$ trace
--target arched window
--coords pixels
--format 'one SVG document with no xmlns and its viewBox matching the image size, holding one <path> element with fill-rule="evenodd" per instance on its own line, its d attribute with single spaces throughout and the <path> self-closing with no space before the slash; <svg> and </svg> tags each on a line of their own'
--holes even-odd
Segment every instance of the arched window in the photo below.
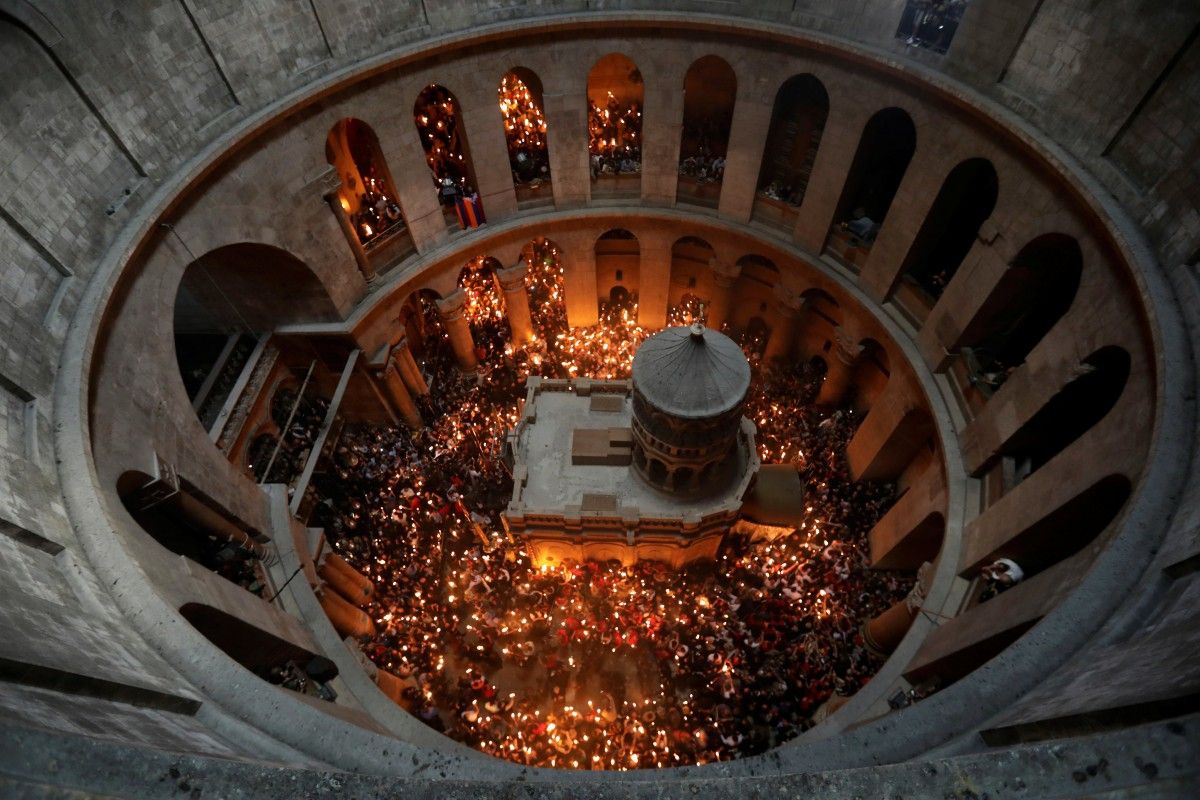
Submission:
<svg viewBox="0 0 1200 800">
<path fill-rule="evenodd" d="M 387 248 L 390 262 L 397 255 L 406 255 L 413 252 L 412 239 L 408 234 L 398 194 L 375 133 L 367 123 L 355 118 L 343 118 L 331 128 L 326 141 L 326 161 L 336 169 L 342 185 L 336 194 L 334 210 L 345 219 L 345 228 L 351 231 L 369 256 Z"/>
<path fill-rule="evenodd" d="M 619 53 L 612 53 L 598 60 L 589 73 L 587 88 L 589 108 L 589 152 L 594 196 L 639 196 L 641 186 L 643 79 L 634 61 Z"/>
<path fill-rule="evenodd" d="M 916 128 L 907 113 L 900 108 L 886 108 L 873 115 L 864 128 L 852 165 L 843 186 L 826 249 L 856 273 L 860 269 L 884 221 L 916 148 Z"/>
<path fill-rule="evenodd" d="M 704 320 L 707 309 L 700 306 L 707 306 L 712 296 L 713 275 L 710 263 L 714 256 L 713 248 L 703 239 L 689 236 L 677 240 L 672 247 L 672 255 L 668 304 L 670 308 L 668 316 L 669 324 L 676 325 L 690 324 L 694 320 Z"/>
<path fill-rule="evenodd" d="M 737 90 L 737 78 L 727 61 L 710 54 L 697 60 L 689 67 L 684 80 L 684 109 L 680 148 L 678 195 L 679 201 L 717 208 Z"/>
<path fill-rule="evenodd" d="M 1070 309 L 1079 287 L 1083 265 L 1081 249 L 1075 239 L 1065 234 L 1046 234 L 1031 241 L 1022 249 L 990 294 L 973 321 L 961 334 L 961 349 L 973 384 L 989 395 L 1001 386 L 1011 371 L 1020 365 L 1039 342 Z"/>
<path fill-rule="evenodd" d="M 504 124 L 509 161 L 519 208 L 523 208 L 553 203 L 550 182 L 550 168 L 547 139 L 547 127 L 544 115 L 542 83 L 535 73 L 523 67 L 515 67 L 503 76 L 498 87 L 500 113 Z"/>
<path fill-rule="evenodd" d="M 998 177 L 990 161 L 980 158 L 973 158 L 958 164 L 948 175 L 910 248 L 905 260 L 902 278 L 916 291 L 918 318 L 923 319 L 954 276 L 974 244 L 981 226 L 994 210 L 998 193 Z"/>
<path fill-rule="evenodd" d="M 419 94 L 414 105 L 414 120 L 438 196 L 448 223 L 453 227 L 470 228 L 483 222 L 482 209 L 478 196 L 476 180 L 459 103 L 449 89 L 433 83 Z"/>
<path fill-rule="evenodd" d="M 777 91 L 757 183 L 757 195 L 752 214 L 754 220 L 791 230 L 795 225 L 798 207 L 802 204 L 823 133 L 829 109 L 828 95 L 822 83 L 814 76 L 806 74 L 790 77 Z"/>
<path fill-rule="evenodd" d="M 626 229 L 613 229 L 601 235 L 594 245 L 598 295 L 600 302 L 601 317 L 625 314 L 636 319 L 638 293 L 640 277 L 640 245 L 635 235 Z"/>
<path fill-rule="evenodd" d="M 1124 389 L 1130 372 L 1131 360 L 1127 351 L 1117 346 L 1106 346 L 1091 354 L 1080 363 L 1079 374 L 1056 394 L 1023 425 L 1000 449 L 999 454 L 1012 460 L 1013 469 L 1010 487 L 1023 481 L 1082 436 L 1105 417 L 1118 401 Z"/>
</svg>

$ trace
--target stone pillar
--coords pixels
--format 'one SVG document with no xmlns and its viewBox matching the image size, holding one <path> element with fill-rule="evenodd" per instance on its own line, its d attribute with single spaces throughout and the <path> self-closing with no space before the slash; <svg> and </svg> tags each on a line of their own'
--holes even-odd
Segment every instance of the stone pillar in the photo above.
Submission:
<svg viewBox="0 0 1200 800">
<path fill-rule="evenodd" d="M 790 356 L 796 332 L 796 325 L 803 307 L 803 301 L 797 293 L 781 284 L 775 287 L 775 302 L 773 308 L 772 330 L 763 355 L 763 363 L 767 365 L 777 359 L 785 359 Z"/>
<path fill-rule="evenodd" d="M 554 80 L 560 69 L 542 72 L 544 83 L 543 99 L 546 122 L 553 197 L 557 210 L 585 205 L 590 199 L 590 181 L 587 116 L 586 75 L 565 82 Z M 581 70 L 560 70 L 572 76 Z"/>
<path fill-rule="evenodd" d="M 862 633 L 867 648 L 874 654 L 883 658 L 894 652 L 919 612 L 928 590 L 928 584 L 932 576 L 932 565 L 926 561 L 917 572 L 917 580 L 909 594 L 876 617 L 863 624 Z"/>
<path fill-rule="evenodd" d="M 414 430 L 420 430 L 423 426 L 423 421 L 410 393 L 403 380 L 401 370 L 394 353 L 388 360 L 379 375 L 379 380 L 386 395 L 394 408 L 400 415 L 407 425 Z"/>
<path fill-rule="evenodd" d="M 414 124 L 410 105 L 406 113 L 397 108 L 395 114 L 381 117 L 374 128 L 379 134 L 380 149 L 389 168 L 406 223 L 416 249 L 421 253 L 427 252 L 445 240 L 449 236 L 429 167 Z"/>
<path fill-rule="evenodd" d="M 414 395 L 429 395 L 428 385 L 408 345 L 406 334 L 392 347 L 391 354 L 396 363 L 401 377 L 410 393 Z"/>
<path fill-rule="evenodd" d="M 793 241 L 808 252 L 818 254 L 822 252 L 831 227 L 866 123 L 870 115 L 868 107 L 853 103 L 836 103 L 831 106 L 822 135 L 793 236 Z"/>
<path fill-rule="evenodd" d="M 664 231 L 646 230 L 639 237 L 639 287 L 638 324 L 653 332 L 665 326 L 669 301 L 673 238 Z M 643 174 L 643 187 L 646 178 Z"/>
<path fill-rule="evenodd" d="M 437 307 L 443 324 L 447 331 L 456 360 L 461 371 L 468 374 L 476 372 L 478 363 L 475 351 L 475 346 L 468 322 L 463 315 L 463 309 L 466 299 L 465 293 L 460 287 L 443 299 L 437 301 Z"/>
<path fill-rule="evenodd" d="M 503 292 L 507 317 L 511 328 L 514 346 L 521 347 L 531 341 L 534 337 L 528 293 L 525 281 L 528 267 L 523 258 L 514 267 L 497 270 L 496 274 Z"/>
<path fill-rule="evenodd" d="M 375 279 L 376 273 L 370 262 L 363 246 L 342 204 L 342 198 L 338 192 L 332 192 L 325 195 L 325 200 L 329 204 L 340 227 L 345 235 L 357 265 L 365 280 L 369 283 Z"/>
<path fill-rule="evenodd" d="M 890 297 L 905 268 L 909 253 L 936 200 L 943 182 L 953 165 L 944 153 L 919 145 L 906 171 L 861 272 L 860 286 L 874 300 L 880 304 Z"/>
<path fill-rule="evenodd" d="M 727 321 L 732 299 L 732 290 L 741 272 L 740 265 L 727 263 L 714 257 L 709 261 L 709 265 L 712 270 L 714 279 L 714 290 L 707 312 L 706 326 L 714 330 L 720 331 L 723 324 Z"/>
<path fill-rule="evenodd" d="M 827 365 L 827 372 L 820 389 L 816 404 L 826 406 L 835 406 L 841 403 L 852 385 L 856 363 L 864 348 L 858 343 L 850 332 L 840 326 L 835 329 L 834 346 L 826 359 Z"/>
<path fill-rule="evenodd" d="M 517 205 L 505 136 L 498 104 L 497 85 L 472 85 L 459 94 L 461 119 L 470 151 L 468 156 L 471 160 L 485 217 L 490 221 L 497 221 L 516 213 Z"/>
<path fill-rule="evenodd" d="M 854 434 L 846 448 L 846 460 L 853 480 L 894 480 L 902 473 L 912 459 L 925 445 L 934 431 L 933 420 L 923 406 L 923 402 L 918 392 L 899 376 L 893 375 Z"/>
<path fill-rule="evenodd" d="M 594 243 L 581 236 L 575 236 L 569 245 L 563 245 L 561 256 L 564 262 L 564 285 L 567 320 L 570 327 L 584 327 L 596 324 L 598 320 L 598 301 Z"/>
<path fill-rule="evenodd" d="M 763 81 L 739 80 L 738 91 L 731 124 L 727 158 L 718 209 L 720 217 L 737 222 L 748 222 L 750 219 L 773 108 L 773 98 L 779 82 L 772 82 L 770 86 L 764 85 L 767 81 L 765 72 Z"/>
<path fill-rule="evenodd" d="M 642 160 L 641 201 L 643 205 L 674 206 L 676 199 L 680 142 L 683 120 L 684 95 L 680 88 L 683 84 L 683 76 L 675 74 L 645 73 L 641 143 Z"/>
</svg>

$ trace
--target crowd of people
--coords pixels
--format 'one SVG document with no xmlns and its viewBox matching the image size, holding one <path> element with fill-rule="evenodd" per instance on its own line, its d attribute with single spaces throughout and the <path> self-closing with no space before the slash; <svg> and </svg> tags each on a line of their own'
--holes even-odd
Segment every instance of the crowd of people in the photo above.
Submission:
<svg viewBox="0 0 1200 800">
<path fill-rule="evenodd" d="M 638 102 L 630 102 L 623 105 L 610 90 L 603 104 L 592 101 L 589 112 L 589 146 L 591 175 L 593 180 L 603 176 L 641 173 L 641 144 L 642 112 Z"/>
<path fill-rule="evenodd" d="M 501 450 L 503 434 L 515 422 L 527 375 L 627 377 L 635 348 L 648 334 L 625 309 L 586 331 L 568 329 L 561 306 L 562 276 L 551 244 L 527 253 L 536 342 L 530 349 L 512 349 L 493 281 L 467 282 L 469 319 L 483 356 L 478 381 L 458 374 L 436 313 L 428 313 L 421 357 L 433 391 L 419 401 L 427 428 L 414 432 L 401 427 L 357 426 L 345 430 L 334 453 L 335 469 L 320 478 L 313 525 L 322 525 L 339 553 L 372 579 L 377 589 L 370 609 L 378 632 L 360 644 L 371 660 L 403 681 L 405 706 L 430 725 L 487 753 L 526 764 L 583 769 L 627 769 L 713 762 L 764 751 L 806 729 L 817 709 L 833 695 L 851 695 L 868 681 L 878 665 L 861 640 L 860 625 L 908 593 L 911 575 L 867 569 L 865 534 L 894 499 L 893 485 L 850 480 L 843 452 L 860 419 L 853 411 L 813 406 L 822 377 L 818 366 L 756 367 L 746 413 L 758 427 L 759 453 L 765 463 L 794 463 L 806 486 L 809 516 L 799 529 L 768 542 L 733 536 L 716 562 L 676 572 L 656 563 L 584 563 L 536 568 L 518 541 L 506 535 L 500 519 L 513 487 Z"/>
<path fill-rule="evenodd" d="M 374 240 L 385 232 L 403 223 L 402 210 L 397 201 L 386 193 L 382 182 L 375 177 L 365 176 L 363 190 L 359 197 L 359 209 L 351 216 L 351 222 L 361 242 L 365 244 Z"/>
<path fill-rule="evenodd" d="M 505 126 L 505 134 L 513 180 L 516 185 L 538 185 L 550 179 L 550 171 L 546 139 L 547 125 L 538 101 L 530 87 L 515 73 L 509 73 L 503 78 L 499 87 L 499 105 Z"/>
</svg>

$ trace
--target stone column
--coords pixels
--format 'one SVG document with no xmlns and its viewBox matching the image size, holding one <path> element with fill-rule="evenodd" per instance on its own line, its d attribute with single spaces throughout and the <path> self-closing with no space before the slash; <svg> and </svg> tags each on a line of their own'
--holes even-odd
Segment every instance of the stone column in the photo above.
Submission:
<svg viewBox="0 0 1200 800">
<path fill-rule="evenodd" d="M 339 193 L 335 191 L 325 195 L 324 199 L 329 204 L 340 227 L 345 235 L 357 265 L 365 280 L 369 283 L 375 279 L 376 273 L 370 262 L 363 246 L 342 204 L 342 199 Z"/>
<path fill-rule="evenodd" d="M 406 113 L 396 109 L 397 113 L 381 117 L 374 128 L 379 134 L 381 152 L 389 168 L 408 229 L 418 252 L 427 252 L 448 238 L 448 232 L 428 165 L 413 122 L 411 104 Z"/>
<path fill-rule="evenodd" d="M 410 393 L 414 395 L 429 395 L 429 389 L 426 381 L 408 345 L 406 334 L 392 347 L 391 354 L 396 363 L 401 377 Z"/>
<path fill-rule="evenodd" d="M 423 428 L 423 421 L 408 389 L 403 380 L 399 364 L 393 353 L 379 374 L 379 380 L 386 395 L 395 409 L 410 428 L 417 430 Z"/>
<path fill-rule="evenodd" d="M 767 365 L 777 359 L 786 359 L 791 353 L 796 331 L 796 324 L 803 307 L 803 301 L 797 293 L 781 284 L 775 287 L 776 301 L 773 305 L 773 321 L 772 330 L 763 355 L 763 363 Z"/>
<path fill-rule="evenodd" d="M 510 268 L 497 270 L 496 274 L 503 292 L 507 317 L 511 328 L 514 346 L 522 347 L 534 338 L 528 293 L 525 281 L 528 267 L 523 258 L 516 265 Z"/>
<path fill-rule="evenodd" d="M 713 273 L 714 281 L 713 295 L 707 313 L 706 326 L 714 330 L 720 331 L 722 326 L 727 320 L 732 299 L 732 290 L 741 272 L 741 266 L 722 261 L 714 257 L 708 262 Z"/>
<path fill-rule="evenodd" d="M 894 652 L 919 612 L 928 590 L 928 583 L 932 576 L 932 565 L 926 561 L 918 571 L 916 583 L 906 597 L 863 625 L 862 632 L 865 643 L 868 649 L 877 656 L 885 657 Z"/>
<path fill-rule="evenodd" d="M 443 324 L 446 328 L 456 360 L 461 371 L 470 374 L 476 372 L 478 364 L 475 351 L 475 346 L 468 322 L 463 315 L 463 309 L 466 299 L 465 293 L 460 287 L 443 299 L 437 301 L 437 307 Z"/>
<path fill-rule="evenodd" d="M 856 154 L 864 127 L 870 115 L 867 107 L 852 103 L 836 103 L 831 106 L 822 135 L 793 236 L 793 241 L 808 252 L 818 254 L 822 252 Z"/>
<path fill-rule="evenodd" d="M 834 345 L 827 359 L 827 372 L 816 401 L 818 405 L 835 406 L 841 403 L 852 385 L 855 366 L 864 349 L 857 341 L 854 334 L 840 326 L 835 329 Z"/>
</svg>

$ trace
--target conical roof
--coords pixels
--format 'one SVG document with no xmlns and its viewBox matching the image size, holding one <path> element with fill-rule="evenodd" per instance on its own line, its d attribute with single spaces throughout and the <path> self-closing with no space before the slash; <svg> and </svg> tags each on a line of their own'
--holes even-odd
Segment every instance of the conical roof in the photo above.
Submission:
<svg viewBox="0 0 1200 800">
<path fill-rule="evenodd" d="M 697 323 L 690 327 L 676 327 L 668 328 L 652 336 L 641 345 L 634 357 L 632 371 L 634 388 L 654 407 L 673 416 L 698 419 L 717 416 L 734 408 L 745 398 L 750 382 L 750 367 L 740 347 L 727 336 Z"/>
</svg>

